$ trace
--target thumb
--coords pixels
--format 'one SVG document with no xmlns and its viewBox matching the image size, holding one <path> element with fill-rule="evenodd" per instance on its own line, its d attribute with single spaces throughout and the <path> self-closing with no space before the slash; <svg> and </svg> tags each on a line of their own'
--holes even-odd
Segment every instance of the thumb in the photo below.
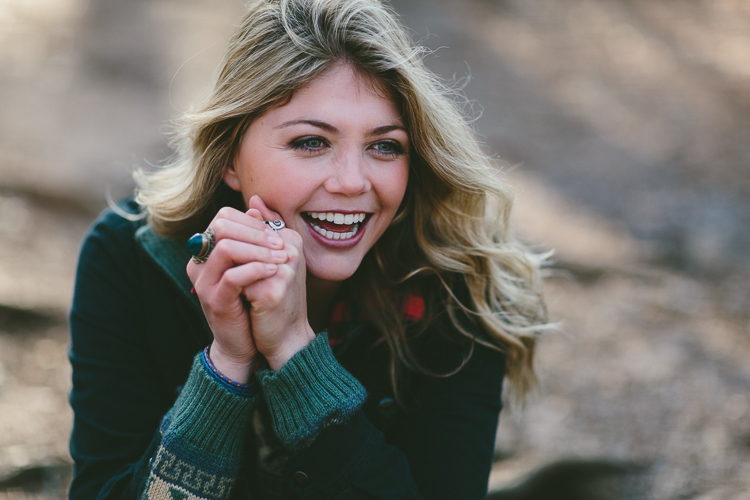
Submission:
<svg viewBox="0 0 750 500">
<path fill-rule="evenodd" d="M 269 209 L 263 201 L 259 195 L 255 195 L 251 197 L 248 203 L 248 210 L 255 209 L 259 211 L 261 215 L 264 220 L 271 221 L 281 219 L 281 216 L 277 213 Z"/>
</svg>

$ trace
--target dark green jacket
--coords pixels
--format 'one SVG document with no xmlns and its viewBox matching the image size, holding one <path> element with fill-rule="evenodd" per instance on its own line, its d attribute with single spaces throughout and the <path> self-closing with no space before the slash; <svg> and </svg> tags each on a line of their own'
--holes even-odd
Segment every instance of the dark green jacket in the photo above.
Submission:
<svg viewBox="0 0 750 500">
<path fill-rule="evenodd" d="M 73 388 L 70 399 L 75 415 L 70 451 L 76 466 L 70 493 L 72 499 L 198 498 L 269 499 L 346 499 L 373 498 L 480 499 L 485 497 L 501 403 L 504 356 L 475 343 L 469 362 L 454 376 L 439 378 L 411 372 L 404 380 L 407 388 L 404 408 L 394 403 L 386 348 L 372 346 L 376 335 L 366 321 L 347 325 L 346 340 L 332 351 L 322 335 L 277 373 L 267 370 L 256 373 L 256 396 L 247 398 L 232 393 L 216 382 L 195 356 L 213 339 L 184 269 L 189 258 L 182 242 L 160 238 L 142 223 L 130 222 L 108 211 L 99 218 L 85 240 L 81 254 L 71 315 Z M 430 367 L 445 372 L 458 366 L 472 347 L 454 340 L 459 338 L 446 317 L 414 345 Z"/>
</svg>

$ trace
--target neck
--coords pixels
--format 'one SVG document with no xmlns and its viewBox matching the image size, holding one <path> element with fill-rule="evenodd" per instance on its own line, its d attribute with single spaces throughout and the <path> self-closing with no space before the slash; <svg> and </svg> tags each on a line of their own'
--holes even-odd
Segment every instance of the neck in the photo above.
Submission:
<svg viewBox="0 0 750 500">
<path fill-rule="evenodd" d="M 318 333 L 327 327 L 334 304 L 334 298 L 343 282 L 330 281 L 322 280 L 308 273 L 306 283 L 307 305 L 308 321 L 314 332 Z"/>
</svg>

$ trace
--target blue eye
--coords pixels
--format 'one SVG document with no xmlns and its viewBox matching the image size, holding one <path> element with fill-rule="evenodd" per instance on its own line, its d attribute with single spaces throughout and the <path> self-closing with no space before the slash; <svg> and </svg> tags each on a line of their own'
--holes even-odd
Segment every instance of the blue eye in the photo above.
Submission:
<svg viewBox="0 0 750 500">
<path fill-rule="evenodd" d="M 311 138 L 306 140 L 305 140 L 303 144 L 307 147 L 314 149 L 320 148 L 323 144 L 323 142 L 318 138 Z"/>
<path fill-rule="evenodd" d="M 374 144 L 370 147 L 378 154 L 385 157 L 396 157 L 406 153 L 405 149 L 398 142 L 390 140 L 385 141 L 381 141 Z"/>
<path fill-rule="evenodd" d="M 290 147 L 295 150 L 307 153 L 313 153 L 322 152 L 328 145 L 324 138 L 316 136 L 309 136 L 296 139 L 290 143 Z"/>
</svg>

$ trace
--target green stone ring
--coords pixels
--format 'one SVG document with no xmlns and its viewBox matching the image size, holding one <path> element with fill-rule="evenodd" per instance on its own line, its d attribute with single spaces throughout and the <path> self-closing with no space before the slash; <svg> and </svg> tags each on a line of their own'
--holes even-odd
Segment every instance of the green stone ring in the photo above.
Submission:
<svg viewBox="0 0 750 500">
<path fill-rule="evenodd" d="M 192 259 L 195 263 L 200 264 L 206 261 L 214 247 L 215 243 L 215 234 L 212 228 L 210 227 L 204 232 L 195 234 L 187 241 L 187 250 L 193 255 Z"/>
</svg>

